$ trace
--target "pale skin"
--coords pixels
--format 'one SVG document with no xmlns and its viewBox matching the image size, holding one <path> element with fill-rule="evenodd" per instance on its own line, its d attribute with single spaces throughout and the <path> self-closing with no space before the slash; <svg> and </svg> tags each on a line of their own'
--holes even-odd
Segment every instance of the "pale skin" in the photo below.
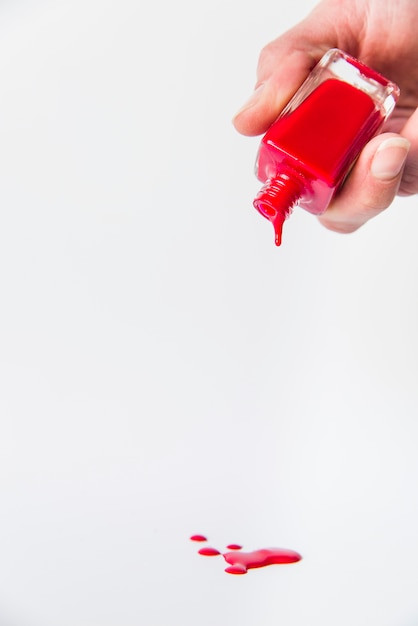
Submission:
<svg viewBox="0 0 418 626">
<path fill-rule="evenodd" d="M 324 226 L 336 232 L 351 233 L 389 206 L 397 195 L 412 195 L 418 193 L 418 0 L 322 0 L 304 20 L 269 44 L 262 51 L 258 63 L 256 88 L 250 99 L 234 118 L 234 125 L 240 133 L 251 136 L 264 133 L 325 52 L 331 48 L 337 47 L 358 58 L 400 86 L 401 94 L 394 112 L 383 128 L 383 132 L 371 140 L 365 147 L 341 190 L 337 194 L 327 210 L 319 219 Z"/>
</svg>

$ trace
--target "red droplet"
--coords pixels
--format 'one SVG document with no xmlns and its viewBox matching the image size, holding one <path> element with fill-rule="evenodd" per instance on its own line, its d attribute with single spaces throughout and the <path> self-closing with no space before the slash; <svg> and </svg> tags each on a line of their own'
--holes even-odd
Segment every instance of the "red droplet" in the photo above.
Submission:
<svg viewBox="0 0 418 626">
<path fill-rule="evenodd" d="M 199 542 L 203 542 L 207 541 L 207 538 L 205 536 L 198 534 L 194 535 L 193 534 L 190 538 L 191 541 Z"/>
<path fill-rule="evenodd" d="M 221 554 L 219 551 L 213 548 L 209 547 L 203 547 L 205 548 L 201 548 L 198 552 L 200 555 L 207 556 L 216 556 Z"/>
<path fill-rule="evenodd" d="M 225 572 L 232 574 L 238 575 L 242 575 L 247 573 L 247 569 L 245 566 L 238 564 L 227 567 L 225 570 Z"/>
<path fill-rule="evenodd" d="M 227 549 L 232 550 L 241 550 L 242 548 L 242 546 L 238 544 L 232 544 L 234 543 L 227 545 Z"/>
<path fill-rule="evenodd" d="M 235 574 L 239 573 L 242 574 L 251 569 L 263 567 L 274 564 L 284 564 L 293 563 L 301 560 L 301 555 L 294 551 L 285 549 L 273 548 L 269 549 L 262 549 L 246 553 L 242 552 L 228 552 L 223 555 L 225 561 L 233 568 L 229 567 L 224 571 Z"/>
</svg>

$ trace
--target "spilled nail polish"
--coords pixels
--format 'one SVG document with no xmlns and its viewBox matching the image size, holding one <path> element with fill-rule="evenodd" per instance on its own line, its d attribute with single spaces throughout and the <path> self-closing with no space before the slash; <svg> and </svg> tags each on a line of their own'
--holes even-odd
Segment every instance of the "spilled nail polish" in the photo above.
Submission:
<svg viewBox="0 0 418 626">
<path fill-rule="evenodd" d="M 241 544 L 236 543 L 232 543 L 227 546 L 228 552 L 222 553 L 216 549 L 208 546 L 199 549 L 198 554 L 205 556 L 222 556 L 228 565 L 224 571 L 230 574 L 241 575 L 246 574 L 248 570 L 260 568 L 272 565 L 296 563 L 303 558 L 298 552 L 292 550 L 280 548 L 265 548 L 243 553 Z M 205 537 L 202 535 L 196 535 L 192 537 Z M 190 538 L 194 541 L 197 540 Z"/>
</svg>

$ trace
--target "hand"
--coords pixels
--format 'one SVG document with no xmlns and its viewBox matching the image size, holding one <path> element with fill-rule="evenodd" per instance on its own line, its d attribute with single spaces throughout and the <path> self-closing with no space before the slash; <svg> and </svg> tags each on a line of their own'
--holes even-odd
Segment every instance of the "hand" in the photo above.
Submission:
<svg viewBox="0 0 418 626">
<path fill-rule="evenodd" d="M 336 195 L 326 212 L 319 219 L 324 226 L 338 232 L 351 233 L 390 205 L 396 195 L 410 195 L 418 193 L 418 40 L 416 26 L 418 19 L 418 0 L 323 0 L 304 20 L 263 49 L 258 64 L 256 89 L 248 102 L 234 117 L 235 128 L 244 135 L 257 135 L 265 132 L 322 56 L 328 49 L 337 47 L 354 56 L 399 85 L 401 93 L 397 106 L 380 134 L 372 139 L 365 147 L 341 190 Z"/>
</svg>

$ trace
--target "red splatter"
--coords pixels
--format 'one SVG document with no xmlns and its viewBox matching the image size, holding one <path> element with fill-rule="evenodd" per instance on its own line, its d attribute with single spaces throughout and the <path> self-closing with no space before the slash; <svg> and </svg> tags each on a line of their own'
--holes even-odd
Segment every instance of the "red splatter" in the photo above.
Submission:
<svg viewBox="0 0 418 626">
<path fill-rule="evenodd" d="M 275 564 L 288 564 L 300 561 L 302 558 L 300 554 L 292 550 L 280 548 L 272 548 L 255 550 L 250 552 L 241 552 L 242 545 L 231 543 L 226 548 L 231 551 L 222 554 L 228 566 L 225 570 L 228 573 L 238 575 L 246 574 L 249 570 L 264 567 Z M 198 553 L 204 556 L 219 556 L 221 554 L 218 550 L 208 546 L 200 549 Z M 194 539 L 194 537 L 204 537 L 201 535 L 194 535 L 190 540 L 197 541 L 206 541 L 206 538 L 202 539 Z"/>
</svg>

